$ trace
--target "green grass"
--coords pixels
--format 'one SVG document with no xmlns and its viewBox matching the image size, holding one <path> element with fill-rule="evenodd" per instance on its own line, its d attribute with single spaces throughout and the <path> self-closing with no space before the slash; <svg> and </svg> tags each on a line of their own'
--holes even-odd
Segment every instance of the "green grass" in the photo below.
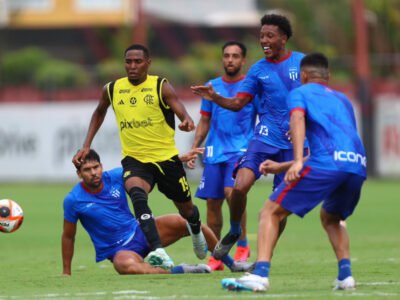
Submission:
<svg viewBox="0 0 400 300">
<path fill-rule="evenodd" d="M 351 242 L 353 273 L 359 285 L 356 291 L 340 292 L 331 292 L 331 284 L 337 272 L 336 261 L 327 239 L 320 225 L 318 211 L 314 211 L 302 219 L 292 216 L 275 252 L 271 273 L 271 289 L 265 294 L 227 292 L 220 288 L 220 279 L 234 275 L 228 271 L 199 275 L 191 275 L 123 276 L 117 275 L 109 262 L 95 263 L 93 247 L 85 231 L 79 226 L 73 263 L 73 274 L 70 278 L 61 276 L 61 254 L 60 245 L 63 219 L 62 200 L 73 184 L 0 184 L 0 198 L 10 198 L 16 200 L 24 208 L 25 218 L 23 225 L 17 232 L 10 234 L 0 234 L 1 258 L 1 280 L 0 299 L 226 299 L 249 299 L 268 298 L 291 299 L 400 299 L 400 200 L 400 183 L 393 181 L 369 180 L 365 185 L 360 203 L 355 213 L 348 221 L 348 226 Z M 270 182 L 262 181 L 256 184 L 249 194 L 248 207 L 248 227 L 250 244 L 253 250 L 251 260 L 256 258 L 256 239 L 258 212 L 271 190 Z M 192 252 L 190 239 L 184 239 L 171 246 L 168 251 L 176 263 L 183 262 L 194 263 L 198 262 Z M 176 211 L 172 204 L 156 191 L 150 195 L 150 204 L 156 215 Z M 196 199 L 203 217 L 205 215 L 205 203 Z M 226 212 L 224 220 L 229 220 Z M 192 184 L 192 192 L 196 188 Z"/>
</svg>

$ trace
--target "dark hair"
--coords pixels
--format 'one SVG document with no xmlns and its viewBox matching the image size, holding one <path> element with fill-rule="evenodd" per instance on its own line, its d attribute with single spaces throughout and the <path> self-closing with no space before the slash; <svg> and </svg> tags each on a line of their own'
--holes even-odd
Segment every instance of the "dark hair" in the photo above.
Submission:
<svg viewBox="0 0 400 300">
<path fill-rule="evenodd" d="M 300 63 L 300 67 L 308 67 L 306 66 L 321 68 L 328 69 L 329 67 L 329 63 L 327 58 L 324 54 L 320 53 L 311 53 L 303 57 L 303 58 Z"/>
<path fill-rule="evenodd" d="M 247 51 L 247 49 L 243 43 L 235 41 L 229 41 L 225 43 L 222 47 L 222 52 L 224 52 L 225 48 L 229 46 L 233 46 L 235 45 L 239 47 L 240 48 L 242 52 L 242 56 L 245 57 L 246 57 Z"/>
<path fill-rule="evenodd" d="M 267 14 L 269 15 L 264 15 L 261 19 L 261 26 L 266 25 L 274 25 L 278 27 L 280 31 L 284 33 L 287 37 L 288 40 L 292 35 L 292 30 L 291 25 L 289 21 L 285 16 L 273 14 Z"/>
<path fill-rule="evenodd" d="M 131 50 L 139 50 L 143 51 L 143 52 L 145 56 L 145 57 L 149 58 L 150 57 L 150 53 L 147 47 L 144 46 L 140 44 L 133 44 L 126 48 L 126 49 L 124 53 L 125 56 L 127 52 Z"/>
<path fill-rule="evenodd" d="M 89 152 L 86 156 L 83 163 L 90 161 L 96 161 L 100 163 L 101 163 L 100 157 L 98 153 L 94 150 L 92 149 L 91 148 Z M 82 164 L 80 166 L 76 167 L 78 171 L 79 169 L 80 171 L 80 168 Z"/>
</svg>

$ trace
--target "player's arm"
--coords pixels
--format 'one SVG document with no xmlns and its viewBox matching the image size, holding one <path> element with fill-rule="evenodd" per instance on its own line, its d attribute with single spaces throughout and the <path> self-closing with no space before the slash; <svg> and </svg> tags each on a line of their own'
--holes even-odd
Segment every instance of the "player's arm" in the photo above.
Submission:
<svg viewBox="0 0 400 300">
<path fill-rule="evenodd" d="M 300 177 L 299 171 L 303 168 L 304 163 L 303 161 L 304 151 L 305 129 L 305 113 L 303 109 L 296 109 L 292 110 L 290 118 L 290 128 L 293 147 L 294 160 L 292 164 L 285 175 L 284 181 L 288 183 L 298 180 Z"/>
<path fill-rule="evenodd" d="M 196 128 L 194 140 L 192 144 L 192 149 L 198 148 L 203 142 L 207 135 L 210 127 L 210 123 L 211 119 L 209 115 L 206 115 L 202 114 L 198 124 Z M 190 169 L 194 169 L 196 165 L 196 160 L 197 156 L 192 159 L 187 161 L 187 165 Z"/>
<path fill-rule="evenodd" d="M 240 111 L 245 105 L 251 101 L 253 97 L 250 94 L 244 93 L 239 94 L 231 98 L 227 98 L 220 95 L 216 93 L 211 84 L 206 86 L 190 86 L 193 93 L 200 96 L 204 99 L 214 102 L 224 108 L 234 111 Z"/>
<path fill-rule="evenodd" d="M 75 166 L 80 166 L 81 162 L 86 156 L 89 153 L 90 147 L 95 136 L 102 124 L 106 115 L 108 107 L 110 106 L 110 103 L 107 88 L 107 84 L 103 89 L 101 97 L 95 110 L 92 115 L 88 130 L 86 136 L 85 140 L 82 147 L 74 156 L 72 160 Z"/>
<path fill-rule="evenodd" d="M 63 275 L 71 275 L 71 265 L 74 252 L 74 245 L 76 232 L 76 228 L 77 228 L 76 224 L 69 222 L 68 221 L 64 219 L 64 222 L 62 238 L 62 249 L 63 271 Z"/>
<path fill-rule="evenodd" d="M 189 132 L 195 129 L 194 123 L 192 119 L 186 110 L 184 106 L 179 100 L 173 87 L 166 81 L 162 85 L 162 98 L 164 102 L 168 105 L 177 116 L 181 122 L 178 126 L 180 130 Z"/>
<path fill-rule="evenodd" d="M 259 169 L 260 173 L 261 173 L 266 176 L 266 175 L 271 174 L 278 174 L 286 172 L 290 167 L 293 163 L 293 161 L 283 162 L 278 162 L 271 160 L 267 159 L 260 164 Z"/>
</svg>

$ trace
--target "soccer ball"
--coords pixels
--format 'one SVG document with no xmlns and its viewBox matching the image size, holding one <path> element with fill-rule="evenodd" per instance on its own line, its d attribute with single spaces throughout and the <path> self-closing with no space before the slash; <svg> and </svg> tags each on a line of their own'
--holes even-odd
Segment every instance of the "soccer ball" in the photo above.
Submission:
<svg viewBox="0 0 400 300">
<path fill-rule="evenodd" d="M 15 201 L 8 199 L 2 199 L 0 202 L 0 232 L 9 233 L 16 231 L 21 225 L 23 221 L 23 211 L 21 207 Z"/>
</svg>

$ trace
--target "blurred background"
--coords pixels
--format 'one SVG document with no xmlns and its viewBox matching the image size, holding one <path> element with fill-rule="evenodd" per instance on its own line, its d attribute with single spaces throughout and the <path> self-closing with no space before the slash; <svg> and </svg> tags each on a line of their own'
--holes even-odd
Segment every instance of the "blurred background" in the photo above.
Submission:
<svg viewBox="0 0 400 300">
<path fill-rule="evenodd" d="M 244 41 L 248 49 L 247 67 L 264 56 L 258 42 L 259 20 L 266 13 L 284 14 L 290 19 L 294 33 L 287 48 L 306 53 L 317 51 L 325 53 L 331 61 L 332 86 L 348 95 L 355 105 L 359 129 L 367 149 L 369 174 L 374 177 L 400 178 L 400 0 L 339 0 L 331 1 L 309 0 L 167 0 L 0 0 L 0 182 L 25 181 L 63 181 L 77 178 L 70 159 L 82 144 L 90 119 L 103 85 L 110 81 L 125 75 L 123 54 L 126 47 L 133 43 L 142 43 L 149 47 L 152 58 L 150 73 L 168 78 L 196 123 L 199 118 L 200 99 L 190 92 L 190 84 L 200 84 L 222 74 L 221 47 L 228 40 Z M 101 154 L 106 169 L 120 165 L 120 144 L 113 114 L 110 110 L 92 146 Z M 193 134 L 176 131 L 179 150 L 184 151 L 190 148 Z M 188 177 L 195 178 L 201 174 L 201 170 L 188 171 Z"/>
</svg>

